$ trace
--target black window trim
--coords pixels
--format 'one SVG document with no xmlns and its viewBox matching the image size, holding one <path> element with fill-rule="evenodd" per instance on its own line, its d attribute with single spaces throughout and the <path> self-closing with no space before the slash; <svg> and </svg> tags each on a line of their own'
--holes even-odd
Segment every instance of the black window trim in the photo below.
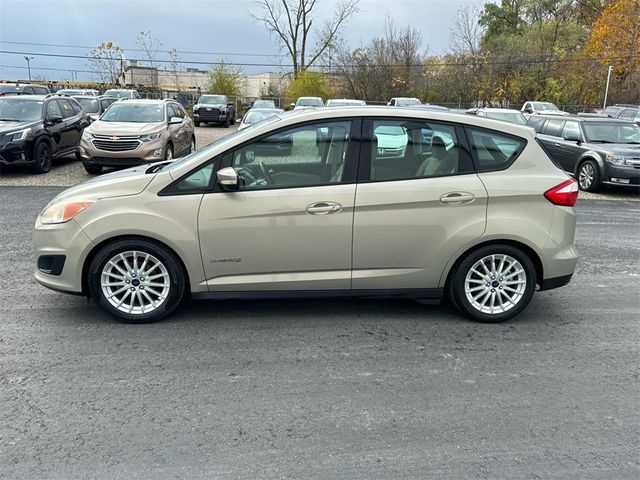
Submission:
<svg viewBox="0 0 640 480">
<path fill-rule="evenodd" d="M 469 145 L 463 131 L 463 124 L 458 122 L 453 122 L 417 117 L 385 116 L 386 117 L 374 116 L 363 117 L 363 133 L 361 141 L 361 152 L 358 170 L 358 184 L 419 180 L 423 180 L 466 175 L 475 174 L 475 165 L 470 154 Z M 468 170 L 453 174 L 439 175 L 420 177 L 411 176 L 413 177 L 373 180 L 370 179 L 371 162 L 372 157 L 371 146 L 372 142 L 370 140 L 373 135 L 373 124 L 375 120 L 382 121 L 413 121 L 438 124 L 454 128 L 457 139 L 461 162 L 463 161 L 469 166 Z"/>
<path fill-rule="evenodd" d="M 526 148 L 528 144 L 528 139 L 520 136 L 493 129 L 468 124 L 464 126 L 467 143 L 470 149 L 471 155 L 473 162 L 475 173 L 479 174 L 483 173 L 503 171 L 506 170 L 512 166 Z M 471 148 L 471 130 L 476 130 L 488 134 L 495 134 L 513 139 L 521 142 L 521 147 L 517 149 L 515 155 L 512 155 L 512 158 L 501 167 L 488 169 L 480 169 L 480 163 L 475 150 Z"/>
</svg>

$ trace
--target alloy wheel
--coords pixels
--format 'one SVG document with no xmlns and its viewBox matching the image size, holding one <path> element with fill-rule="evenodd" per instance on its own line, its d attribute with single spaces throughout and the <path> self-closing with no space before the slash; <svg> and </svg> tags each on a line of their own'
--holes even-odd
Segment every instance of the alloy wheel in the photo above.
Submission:
<svg viewBox="0 0 640 480">
<path fill-rule="evenodd" d="M 170 277 L 167 267 L 156 257 L 146 252 L 133 250 L 120 252 L 107 261 L 102 269 L 100 281 L 101 289 L 105 299 L 115 308 L 124 313 L 135 315 L 149 314 L 159 308 L 167 299 L 170 289 Z"/>
<path fill-rule="evenodd" d="M 591 163 L 587 162 L 580 168 L 578 182 L 579 180 L 580 187 L 584 190 L 588 190 L 591 186 L 594 180 L 595 173 L 593 167 Z"/>
<path fill-rule="evenodd" d="M 490 315 L 501 314 L 510 310 L 516 306 L 523 297 L 527 286 L 527 278 L 525 270 L 521 263 L 513 257 L 503 254 L 492 254 L 484 257 L 474 263 L 467 273 L 464 283 L 464 289 L 467 300 L 475 310 Z"/>
</svg>

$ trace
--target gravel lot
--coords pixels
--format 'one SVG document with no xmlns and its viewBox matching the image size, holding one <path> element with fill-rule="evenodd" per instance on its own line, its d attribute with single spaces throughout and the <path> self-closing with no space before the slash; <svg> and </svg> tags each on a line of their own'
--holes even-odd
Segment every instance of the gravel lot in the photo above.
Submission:
<svg viewBox="0 0 640 480">
<path fill-rule="evenodd" d="M 95 176 L 87 173 L 74 157 L 55 160 L 52 170 L 48 173 L 43 175 L 35 175 L 27 169 L 0 169 L 0 187 L 5 186 L 72 186 Z M 237 130 L 237 125 L 226 128 L 215 126 L 196 127 L 196 134 L 197 148 L 203 147 Z M 585 199 L 624 200 L 640 201 L 640 195 L 636 191 L 622 190 L 607 190 L 597 193 L 580 192 L 580 198 Z"/>
<path fill-rule="evenodd" d="M 640 203 L 579 200 L 576 243 L 582 255 L 574 280 L 567 287 L 537 294 L 523 315 L 505 324 L 485 325 L 465 320 L 449 307 L 430 307 L 404 300 L 250 301 L 195 301 L 184 304 L 165 322 L 147 325 L 121 325 L 85 299 L 50 291 L 34 283 L 31 237 L 35 215 L 61 188 L 43 187 L 0 188 L 0 438 L 0 479 L 175 479 L 179 478 L 268 479 L 617 479 L 640 479 L 639 457 L 640 421 L 638 397 L 640 283 L 639 266 Z"/>
</svg>

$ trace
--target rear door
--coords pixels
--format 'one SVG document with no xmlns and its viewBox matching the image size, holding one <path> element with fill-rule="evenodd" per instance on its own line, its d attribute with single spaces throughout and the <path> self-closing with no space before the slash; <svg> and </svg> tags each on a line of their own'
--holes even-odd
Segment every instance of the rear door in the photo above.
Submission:
<svg viewBox="0 0 640 480">
<path fill-rule="evenodd" d="M 417 289 L 437 289 L 446 264 L 454 253 L 469 242 L 481 236 L 485 230 L 487 199 L 486 190 L 475 172 L 462 127 L 456 124 L 394 117 L 366 120 L 364 124 L 364 137 L 367 141 L 363 144 L 355 206 L 354 223 L 352 288 L 356 290 Z M 405 132 L 405 143 L 402 147 L 402 154 L 392 158 L 384 156 L 384 151 L 380 150 L 380 140 L 375 132 L 401 130 Z M 423 292 L 426 297 L 438 292 Z"/>
<path fill-rule="evenodd" d="M 565 122 L 565 120 L 561 118 L 551 118 L 546 121 L 542 130 L 538 134 L 538 138 L 544 145 L 548 153 L 558 165 L 561 165 L 560 160 L 562 154 L 561 150 L 562 144 L 562 139 L 561 135 Z"/>
<path fill-rule="evenodd" d="M 79 123 L 80 115 L 76 113 L 71 102 L 64 98 L 56 99 L 61 110 L 63 121 L 61 124 L 61 149 L 64 150 L 70 149 L 78 145 L 80 140 L 81 130 Z"/>
</svg>

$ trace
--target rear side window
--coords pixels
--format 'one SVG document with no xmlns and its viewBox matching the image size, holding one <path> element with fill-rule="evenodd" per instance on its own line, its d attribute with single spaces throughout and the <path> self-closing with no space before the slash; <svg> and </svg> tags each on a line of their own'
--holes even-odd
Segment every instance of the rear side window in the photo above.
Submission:
<svg viewBox="0 0 640 480">
<path fill-rule="evenodd" d="M 544 130 L 544 134 L 557 137 L 561 137 L 561 133 L 565 122 L 565 120 L 559 119 L 550 119 L 547 124 Z"/>
<path fill-rule="evenodd" d="M 35 93 L 33 88 L 31 87 L 26 87 L 23 89 L 23 93 L 26 94 L 33 94 Z"/>
<path fill-rule="evenodd" d="M 43 87 L 33 87 L 35 92 L 38 94 L 47 94 L 49 93 L 47 88 Z"/>
<path fill-rule="evenodd" d="M 69 118 L 74 116 L 75 114 L 72 107 L 70 102 L 65 99 L 58 99 L 57 101 L 58 103 L 64 119 Z"/>
<path fill-rule="evenodd" d="M 619 118 L 624 119 L 633 119 L 636 112 L 635 110 L 631 109 L 626 109 L 624 110 L 623 110 L 619 117 Z"/>
<path fill-rule="evenodd" d="M 82 110 L 81 106 L 74 100 L 68 100 L 71 105 L 73 110 L 76 115 L 80 113 Z"/>
<path fill-rule="evenodd" d="M 535 116 L 531 116 L 527 122 L 527 126 L 534 128 L 534 130 L 538 133 L 542 132 L 543 127 L 546 120 L 546 118 Z"/>
<path fill-rule="evenodd" d="M 526 144 L 525 140 L 520 138 L 507 135 L 492 131 L 472 128 L 468 128 L 468 135 L 471 145 L 472 152 L 478 171 L 482 172 L 505 169 L 513 162 L 524 148 Z"/>
</svg>

